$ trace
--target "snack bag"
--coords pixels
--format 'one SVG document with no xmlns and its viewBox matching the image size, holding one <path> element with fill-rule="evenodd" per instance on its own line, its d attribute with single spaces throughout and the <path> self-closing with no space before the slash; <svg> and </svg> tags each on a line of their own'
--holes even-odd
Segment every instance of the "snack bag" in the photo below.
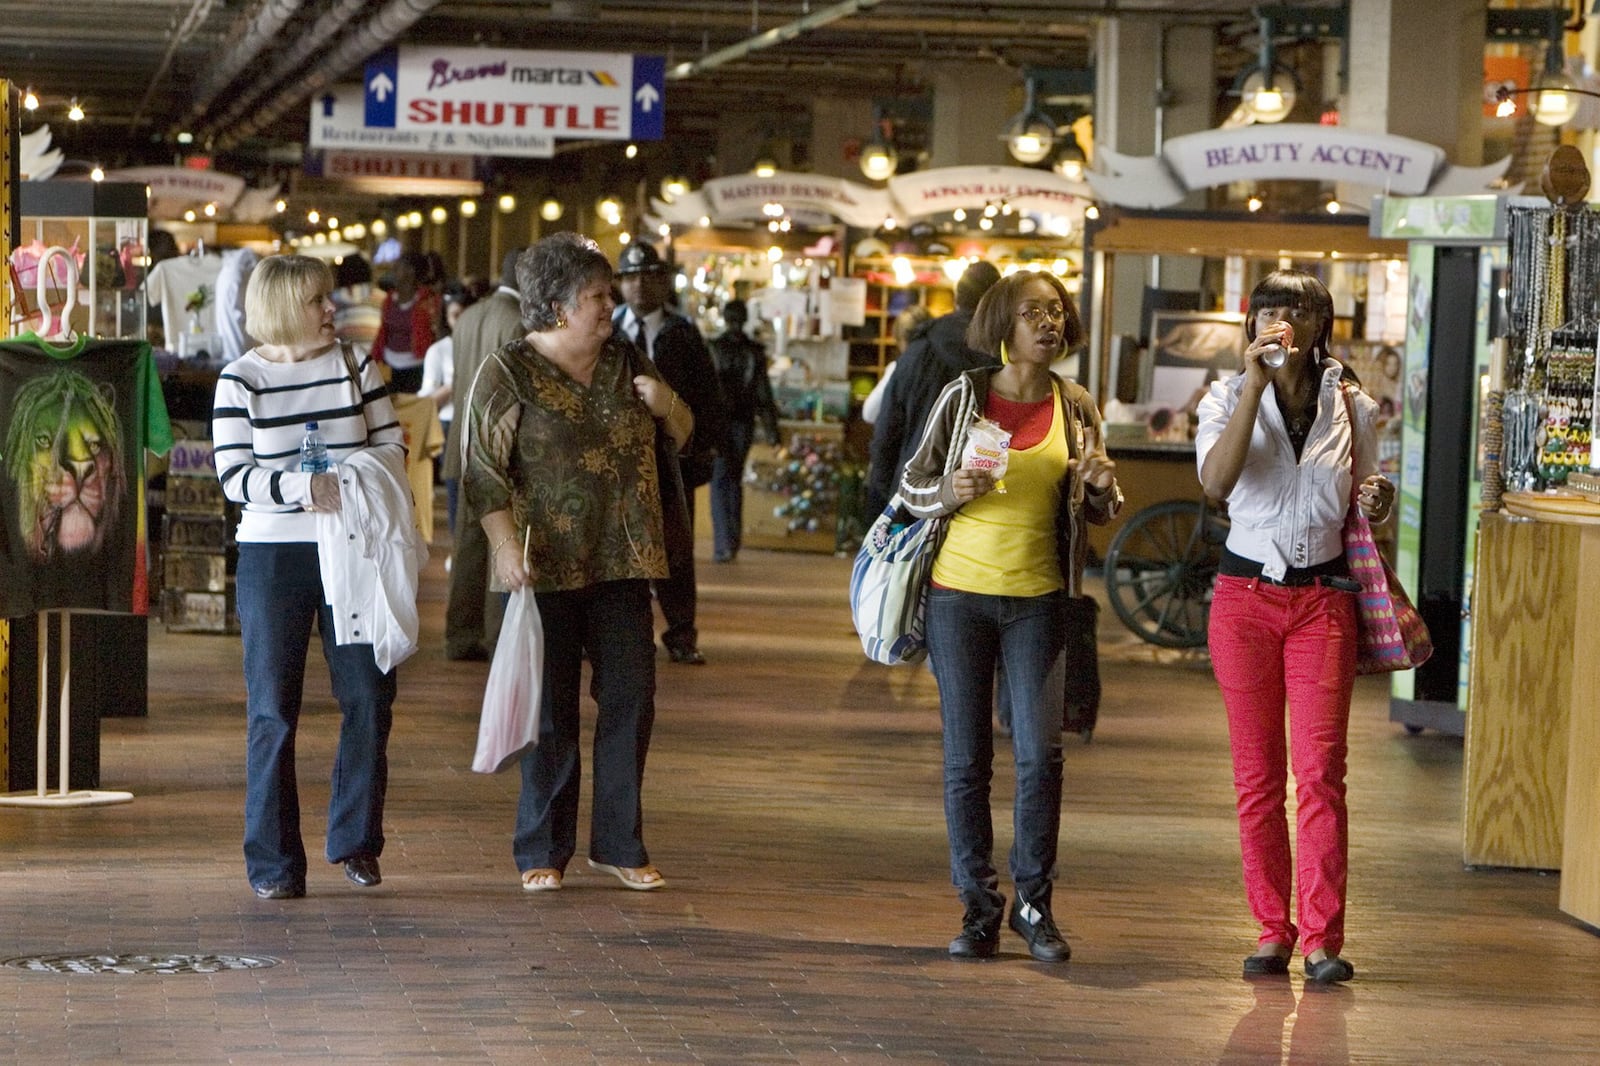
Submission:
<svg viewBox="0 0 1600 1066">
<path fill-rule="evenodd" d="M 980 417 L 975 419 L 968 431 L 960 465 L 961 469 L 990 471 L 995 479 L 995 492 L 1005 493 L 1003 477 L 1007 469 L 1011 434 L 992 421 Z"/>
</svg>

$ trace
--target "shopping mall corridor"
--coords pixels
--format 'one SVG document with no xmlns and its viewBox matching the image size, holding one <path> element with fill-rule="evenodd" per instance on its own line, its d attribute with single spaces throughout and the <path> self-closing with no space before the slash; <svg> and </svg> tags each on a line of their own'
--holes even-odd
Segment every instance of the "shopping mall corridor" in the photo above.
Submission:
<svg viewBox="0 0 1600 1066">
<path fill-rule="evenodd" d="M 1352 732 L 1352 893 L 1346 954 L 1359 968 L 1353 984 L 1322 991 L 1296 976 L 1245 982 L 1239 968 L 1254 939 L 1239 884 L 1229 762 L 1219 702 L 1204 659 L 1157 653 L 1101 619 L 1106 700 L 1092 745 L 1070 738 L 1056 914 L 1075 952 L 1069 965 L 1039 965 L 1008 932 L 996 961 L 956 962 L 944 950 L 961 917 L 947 878 L 935 688 L 926 670 L 867 665 L 848 624 L 845 559 L 747 550 L 734 565 L 712 565 L 702 544 L 702 644 L 709 666 L 660 665 L 657 723 L 646 783 L 647 840 L 671 887 L 638 894 L 574 864 L 561 893 L 523 893 L 509 851 L 518 778 L 469 772 L 485 666 L 442 658 L 443 552 L 437 547 L 424 584 L 425 650 L 401 668 L 381 887 L 360 891 L 314 857 L 307 899 L 264 903 L 252 897 L 242 869 L 243 693 L 237 638 L 151 632 L 150 716 L 103 725 L 102 785 L 134 792 L 132 804 L 68 810 L 0 809 L 0 1062 L 25 1063 L 1281 1063 L 1593 1063 L 1600 1055 L 1600 938 L 1559 914 L 1555 877 L 1461 867 L 1461 741 L 1389 725 L 1382 681 L 1361 682 Z M 336 717 L 320 658 L 313 652 L 299 761 L 308 850 L 319 856 Z M 272 965 L 207 973 L 57 973 L 15 968 L 19 959 L 58 956 L 230 956 Z M 1009 847 L 1010 756 L 996 765 L 997 855 Z"/>
</svg>

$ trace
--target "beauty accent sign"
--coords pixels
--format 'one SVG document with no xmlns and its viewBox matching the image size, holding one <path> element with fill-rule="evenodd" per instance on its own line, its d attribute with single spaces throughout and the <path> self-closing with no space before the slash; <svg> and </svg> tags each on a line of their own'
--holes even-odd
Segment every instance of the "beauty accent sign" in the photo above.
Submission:
<svg viewBox="0 0 1600 1066">
<path fill-rule="evenodd" d="M 1179 204 L 1190 191 L 1237 182 L 1300 180 L 1342 183 L 1370 188 L 1385 195 L 1463 195 L 1498 192 L 1489 186 L 1505 172 L 1511 157 L 1484 167 L 1457 167 L 1446 164 L 1444 151 L 1436 146 L 1407 138 L 1315 124 L 1279 124 L 1207 131 L 1171 138 L 1157 157 L 1126 156 L 1102 147 L 1096 153 L 1096 171 L 1086 176 L 1099 198 L 1124 206 L 1158 208 Z"/>
</svg>

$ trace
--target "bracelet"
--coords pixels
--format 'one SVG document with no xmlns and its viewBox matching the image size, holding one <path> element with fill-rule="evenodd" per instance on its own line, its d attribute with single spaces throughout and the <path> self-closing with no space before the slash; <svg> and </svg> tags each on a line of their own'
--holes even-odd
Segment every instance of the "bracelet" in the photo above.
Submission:
<svg viewBox="0 0 1600 1066">
<path fill-rule="evenodd" d="M 497 555 L 500 548 L 515 537 L 515 532 L 504 535 L 499 541 L 495 543 L 491 549 L 491 560 Z"/>
<path fill-rule="evenodd" d="M 679 395 L 674 391 L 672 395 L 672 399 L 667 413 L 658 419 L 663 423 L 668 422 L 675 411 L 680 399 Z"/>
</svg>

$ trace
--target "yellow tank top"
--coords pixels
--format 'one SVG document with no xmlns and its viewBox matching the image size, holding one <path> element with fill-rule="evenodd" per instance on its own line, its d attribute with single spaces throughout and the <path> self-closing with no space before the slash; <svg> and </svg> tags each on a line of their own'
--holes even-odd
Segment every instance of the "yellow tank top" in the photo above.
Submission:
<svg viewBox="0 0 1600 1066">
<path fill-rule="evenodd" d="M 1056 516 L 1069 456 L 1059 396 L 1053 396 L 1051 427 L 1042 441 L 1027 449 L 1010 451 L 1003 482 L 1006 492 L 993 492 L 965 504 L 952 517 L 931 575 L 935 584 L 974 593 L 1023 597 L 1043 595 L 1065 587 L 1057 554 Z"/>
</svg>

